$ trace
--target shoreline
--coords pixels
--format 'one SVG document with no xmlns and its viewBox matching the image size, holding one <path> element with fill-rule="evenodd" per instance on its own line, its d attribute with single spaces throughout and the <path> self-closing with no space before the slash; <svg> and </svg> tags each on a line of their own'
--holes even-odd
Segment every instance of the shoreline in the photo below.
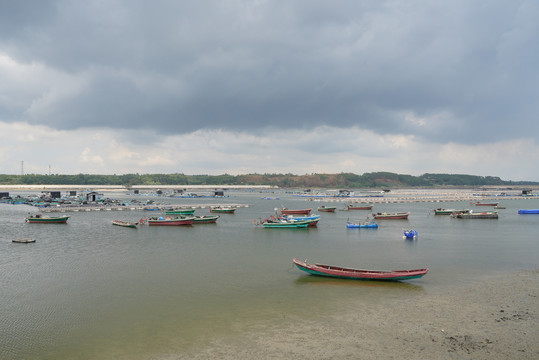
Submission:
<svg viewBox="0 0 539 360">
<path fill-rule="evenodd" d="M 319 317 L 312 320 L 296 319 L 280 327 L 248 332 L 230 341 L 216 340 L 208 347 L 185 354 L 179 354 L 161 359 L 270 359 L 291 358 L 332 359 L 539 359 L 539 272 L 538 268 L 505 275 L 501 275 L 487 280 L 466 285 L 439 293 L 404 299 L 393 299 L 364 308 L 359 305 L 356 311 Z"/>
</svg>

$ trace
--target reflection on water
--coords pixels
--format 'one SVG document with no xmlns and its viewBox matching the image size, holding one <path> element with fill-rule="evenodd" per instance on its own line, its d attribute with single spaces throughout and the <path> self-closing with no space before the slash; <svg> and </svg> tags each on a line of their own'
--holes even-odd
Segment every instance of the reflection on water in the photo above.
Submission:
<svg viewBox="0 0 539 360">
<path fill-rule="evenodd" d="M 348 212 L 323 213 L 317 228 L 298 231 L 294 229 L 264 229 L 253 225 L 253 219 L 266 218 L 278 207 L 305 208 L 304 200 L 280 196 L 279 202 L 260 200 L 258 194 L 245 193 L 218 201 L 250 204 L 250 208 L 239 208 L 234 215 L 221 216 L 215 225 L 196 225 L 188 227 L 140 227 L 136 230 L 113 226 L 111 220 L 137 221 L 146 214 L 141 211 L 106 211 L 70 213 L 71 217 L 66 225 L 29 224 L 23 221 L 27 214 L 36 210 L 26 206 L 0 205 L 0 277 L 1 281 L 0 302 L 0 357 L 14 359 L 42 358 L 67 359 L 139 359 L 158 358 L 160 354 L 182 353 L 208 342 L 266 326 L 278 326 L 292 318 L 307 318 L 383 301 L 417 296 L 482 278 L 498 272 L 517 270 L 536 266 L 539 244 L 536 240 L 537 217 L 519 217 L 516 209 L 538 207 L 531 202 L 508 201 L 498 221 L 461 220 L 429 214 L 433 204 L 421 203 L 377 205 L 375 211 L 412 211 L 408 221 L 382 221 L 378 230 L 345 228 Z M 330 279 L 306 275 L 292 264 L 293 257 L 357 268 L 384 269 L 431 268 L 425 277 L 411 281 L 389 282 Z M 417 229 L 420 235 L 413 241 L 402 240 L 404 227 Z M 203 203 L 204 199 L 158 199 L 162 201 L 190 204 Z M 36 238 L 36 243 L 23 245 L 10 242 L 14 238 Z M 196 215 L 209 215 L 208 209 L 198 209 Z M 461 208 L 457 202 L 437 206 Z"/>
</svg>

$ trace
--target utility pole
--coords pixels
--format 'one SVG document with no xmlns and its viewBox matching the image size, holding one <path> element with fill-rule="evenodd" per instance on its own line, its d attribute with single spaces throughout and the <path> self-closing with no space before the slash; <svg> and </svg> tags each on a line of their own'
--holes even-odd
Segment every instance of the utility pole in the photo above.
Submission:
<svg viewBox="0 0 539 360">
<path fill-rule="evenodd" d="M 24 175 L 24 161 L 21 161 L 21 175 Z"/>
</svg>

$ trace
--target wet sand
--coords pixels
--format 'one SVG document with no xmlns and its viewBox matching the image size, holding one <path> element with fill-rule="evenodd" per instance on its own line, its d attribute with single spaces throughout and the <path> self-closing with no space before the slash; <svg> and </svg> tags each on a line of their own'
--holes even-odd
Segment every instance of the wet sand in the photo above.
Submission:
<svg viewBox="0 0 539 360">
<path fill-rule="evenodd" d="M 425 294 L 417 298 L 402 300 L 396 299 L 345 314 L 318 317 L 314 320 L 295 319 L 282 327 L 269 329 L 253 329 L 237 338 L 212 342 L 211 346 L 189 354 L 166 356 L 171 359 L 287 359 L 296 358 L 319 359 L 539 359 L 539 269 L 498 277 L 436 294 Z"/>
</svg>

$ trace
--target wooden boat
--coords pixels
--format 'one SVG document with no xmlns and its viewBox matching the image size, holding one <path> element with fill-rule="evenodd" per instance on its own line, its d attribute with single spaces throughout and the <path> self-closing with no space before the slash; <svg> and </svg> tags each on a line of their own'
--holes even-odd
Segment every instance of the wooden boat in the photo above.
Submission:
<svg viewBox="0 0 539 360">
<path fill-rule="evenodd" d="M 136 228 L 138 224 L 137 222 L 130 222 L 118 220 L 112 220 L 112 224 L 118 226 L 133 228 Z"/>
<path fill-rule="evenodd" d="M 476 204 L 475 202 L 475 206 L 496 206 L 500 203 L 496 202 L 492 202 L 486 203 L 477 202 Z"/>
<path fill-rule="evenodd" d="M 267 219 L 262 222 L 262 226 L 265 228 L 307 228 L 311 222 L 310 220 L 298 221 L 292 221 L 281 219 L 276 219 L 274 217 Z"/>
<path fill-rule="evenodd" d="M 320 215 L 317 215 L 313 214 L 311 215 L 307 215 L 303 216 L 299 215 L 286 215 L 278 217 L 279 220 L 283 220 L 295 222 L 293 221 L 299 221 L 303 222 L 304 221 L 309 221 L 308 226 L 311 227 L 317 226 L 317 224 L 320 219 Z"/>
<path fill-rule="evenodd" d="M 520 209 L 519 211 L 518 209 L 518 214 L 539 214 L 539 209 Z"/>
<path fill-rule="evenodd" d="M 195 209 L 167 209 L 166 211 L 165 209 L 165 214 L 170 215 L 193 215 L 195 211 Z"/>
<path fill-rule="evenodd" d="M 457 213 L 451 216 L 458 218 L 463 219 L 498 219 L 498 213 L 494 211 L 491 211 L 478 213 L 470 211 L 471 212 L 465 213 Z"/>
<path fill-rule="evenodd" d="M 367 280 L 373 280 L 396 281 L 414 279 L 422 277 L 428 272 L 428 268 L 421 269 L 407 270 L 382 271 L 372 270 L 365 270 L 318 264 L 309 264 L 294 258 L 293 261 L 296 266 L 301 270 L 313 275 L 346 279 Z"/>
<path fill-rule="evenodd" d="M 335 212 L 336 210 L 336 206 L 327 206 L 323 205 L 323 206 L 318 207 L 318 211 L 321 212 Z"/>
<path fill-rule="evenodd" d="M 233 207 L 212 207 L 211 209 L 210 207 L 210 212 L 215 213 L 221 213 L 234 214 L 237 208 Z"/>
<path fill-rule="evenodd" d="M 378 224 L 372 221 L 371 222 L 355 223 L 347 222 L 346 227 L 349 228 L 378 228 Z"/>
<path fill-rule="evenodd" d="M 201 224 L 216 223 L 216 222 L 219 217 L 219 215 L 206 215 L 204 216 L 196 216 L 195 215 L 193 224 Z"/>
<path fill-rule="evenodd" d="M 194 222 L 194 217 L 178 216 L 174 217 L 168 216 L 164 218 L 162 217 L 152 217 L 147 219 L 148 225 L 153 226 L 171 226 L 192 225 Z"/>
<path fill-rule="evenodd" d="M 453 209 L 447 209 L 439 208 L 434 210 L 435 215 L 450 215 L 453 213 L 457 212 L 462 213 L 470 211 L 467 209 L 459 209 L 461 210 Z"/>
<path fill-rule="evenodd" d="M 39 214 L 27 217 L 25 221 L 31 223 L 66 223 L 70 216 L 62 216 L 56 217 L 44 216 L 40 214 Z"/>
<path fill-rule="evenodd" d="M 373 205 L 352 204 L 351 204 L 348 204 L 347 207 L 348 210 L 371 210 L 373 207 Z"/>
<path fill-rule="evenodd" d="M 287 215 L 302 214 L 307 215 L 311 213 L 312 208 L 306 209 L 294 209 L 296 210 L 284 208 L 280 210 L 282 215 Z"/>
<path fill-rule="evenodd" d="M 404 230 L 404 237 L 408 239 L 415 239 L 418 235 L 418 234 L 417 230 Z"/>
<path fill-rule="evenodd" d="M 374 219 L 395 220 L 407 219 L 410 214 L 410 212 L 408 212 L 386 213 L 385 212 L 383 213 L 379 213 L 373 214 Z"/>
<path fill-rule="evenodd" d="M 27 238 L 15 238 L 17 239 L 12 239 L 12 242 L 17 243 L 35 243 L 36 241 L 35 239 Z"/>
</svg>

